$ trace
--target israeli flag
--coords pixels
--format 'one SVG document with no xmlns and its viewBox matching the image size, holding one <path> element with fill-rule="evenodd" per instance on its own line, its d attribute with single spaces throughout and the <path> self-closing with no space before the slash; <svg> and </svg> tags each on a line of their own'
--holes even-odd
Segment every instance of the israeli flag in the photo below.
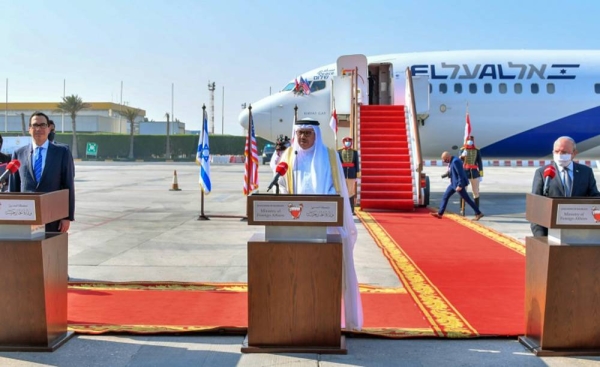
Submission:
<svg viewBox="0 0 600 367">
<path fill-rule="evenodd" d="M 196 161 L 200 163 L 200 176 L 199 181 L 205 194 L 209 194 L 211 190 L 210 171 L 210 152 L 209 147 L 208 124 L 207 112 L 204 109 L 203 114 L 203 126 L 198 146 Z"/>
</svg>

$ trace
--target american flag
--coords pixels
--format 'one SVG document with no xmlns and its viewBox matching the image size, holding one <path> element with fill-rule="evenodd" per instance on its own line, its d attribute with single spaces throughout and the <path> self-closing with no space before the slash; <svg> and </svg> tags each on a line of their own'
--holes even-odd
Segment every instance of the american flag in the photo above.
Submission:
<svg viewBox="0 0 600 367">
<path fill-rule="evenodd" d="M 257 145 L 256 141 L 255 134 L 253 119 L 251 112 L 250 113 L 250 121 L 249 128 L 251 132 L 251 139 L 250 143 L 246 137 L 245 150 L 244 154 L 246 158 L 245 162 L 244 185 L 243 189 L 244 195 L 247 195 L 258 188 L 258 172 L 259 158 Z M 250 185 L 250 189 L 248 189 L 248 184 Z M 250 174 L 250 178 L 248 177 Z"/>
<path fill-rule="evenodd" d="M 300 79 L 300 83 L 303 89 L 305 95 L 311 94 L 310 93 L 310 87 L 307 81 L 301 76 Z"/>
</svg>

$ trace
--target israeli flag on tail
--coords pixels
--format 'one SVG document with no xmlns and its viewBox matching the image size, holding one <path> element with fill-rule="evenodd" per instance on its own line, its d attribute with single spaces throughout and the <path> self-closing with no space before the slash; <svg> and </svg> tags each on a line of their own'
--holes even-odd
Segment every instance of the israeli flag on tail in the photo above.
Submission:
<svg viewBox="0 0 600 367">
<path fill-rule="evenodd" d="M 209 194 L 211 190 L 210 171 L 210 152 L 209 147 L 208 124 L 207 112 L 204 109 L 203 114 L 203 126 L 198 145 L 196 160 L 200 165 L 200 174 L 199 181 L 201 185 L 202 189 L 205 194 Z"/>
</svg>

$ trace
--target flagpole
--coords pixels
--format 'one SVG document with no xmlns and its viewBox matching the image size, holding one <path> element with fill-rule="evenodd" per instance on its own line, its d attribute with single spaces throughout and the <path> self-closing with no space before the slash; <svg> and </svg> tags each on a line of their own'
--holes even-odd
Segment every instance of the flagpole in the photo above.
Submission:
<svg viewBox="0 0 600 367">
<path fill-rule="evenodd" d="M 246 196 L 249 196 L 251 193 L 251 188 L 250 184 L 252 181 L 251 179 L 252 175 L 252 167 L 250 163 L 252 158 L 252 151 L 251 153 L 252 145 L 251 137 L 252 127 L 252 108 L 251 103 L 248 107 L 249 112 L 248 116 L 249 116 L 248 124 L 247 143 L 245 149 L 245 153 L 247 153 L 245 162 L 246 180 L 246 187 L 247 189 Z M 248 221 L 248 214 L 249 210 L 248 205 L 248 200 L 246 203 L 246 216 L 242 217 L 241 221 Z"/>
<path fill-rule="evenodd" d="M 198 218 L 198 220 L 209 220 L 209 217 L 204 214 L 204 190 L 202 187 L 201 194 L 201 212 Z M 204 136 L 205 132 L 204 127 L 204 117 L 206 113 L 206 107 L 204 103 L 202 107 L 203 112 L 202 117 L 203 115 L 203 127 L 201 131 L 200 140 L 202 142 L 204 142 Z"/>
</svg>

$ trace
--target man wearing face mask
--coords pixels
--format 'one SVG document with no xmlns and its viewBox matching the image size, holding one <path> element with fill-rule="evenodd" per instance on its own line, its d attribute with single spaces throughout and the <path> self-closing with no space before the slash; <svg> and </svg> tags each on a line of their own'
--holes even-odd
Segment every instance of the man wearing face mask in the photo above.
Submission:
<svg viewBox="0 0 600 367">
<path fill-rule="evenodd" d="M 474 141 L 474 136 L 469 136 L 467 141 L 461 151 L 461 158 L 464 162 L 463 166 L 465 170 L 467 177 L 469 180 L 475 204 L 479 207 L 479 199 L 480 193 L 479 188 L 479 184 L 483 176 L 483 165 L 480 150 L 476 148 Z M 460 214 L 464 216 L 465 214 L 465 201 L 461 198 L 461 205 Z"/>
<path fill-rule="evenodd" d="M 444 194 L 439 209 L 437 213 L 431 213 L 429 214 L 435 217 L 441 219 L 445 211 L 448 202 L 451 197 L 456 191 L 468 205 L 472 207 L 475 212 L 475 216 L 473 220 L 477 221 L 483 217 L 484 215 L 479 209 L 477 205 L 473 202 L 466 191 L 466 188 L 469 184 L 462 162 L 459 158 L 452 156 L 448 152 L 444 152 L 441 157 L 444 163 L 448 164 L 448 170 L 451 181 Z"/>
<path fill-rule="evenodd" d="M 352 148 L 352 137 L 346 137 L 342 140 L 343 144 L 343 148 L 338 151 L 342 165 L 348 191 L 349 200 L 353 215 L 355 215 L 355 198 L 357 193 L 356 186 L 356 180 L 360 175 L 359 159 L 358 152 Z"/>
<path fill-rule="evenodd" d="M 575 141 L 570 137 L 564 136 L 559 138 L 554 142 L 553 151 L 553 165 L 556 170 L 556 175 L 550 182 L 548 188 L 548 197 L 585 197 L 600 196 L 600 192 L 598 191 L 594 174 L 592 169 L 584 165 L 572 162 L 577 153 Z M 536 170 L 534 177 L 532 188 L 532 194 L 543 195 L 544 183 L 543 173 L 547 166 L 543 166 Z M 539 225 L 531 223 L 531 229 L 534 236 L 548 236 L 548 229 Z"/>
</svg>

